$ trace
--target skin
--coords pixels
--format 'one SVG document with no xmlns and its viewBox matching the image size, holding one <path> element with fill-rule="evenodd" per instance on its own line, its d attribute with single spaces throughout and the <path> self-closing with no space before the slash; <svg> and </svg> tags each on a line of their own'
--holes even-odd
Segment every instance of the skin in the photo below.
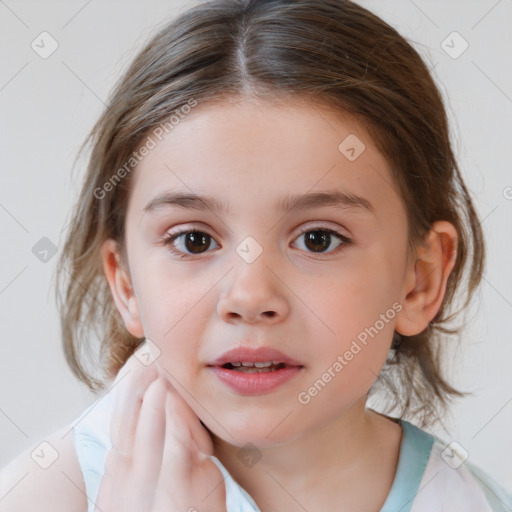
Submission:
<svg viewBox="0 0 512 512">
<path fill-rule="evenodd" d="M 365 407 L 366 394 L 386 361 L 394 329 L 407 336 L 422 332 L 440 308 L 449 276 L 455 262 L 457 233 L 452 223 L 437 221 L 414 256 L 407 259 L 407 216 L 387 163 L 359 122 L 349 115 L 299 100 L 275 103 L 248 99 L 198 107 L 146 156 L 134 173 L 126 220 L 127 267 L 121 264 L 114 241 L 106 240 L 102 252 L 103 266 L 117 307 L 130 334 L 151 339 L 161 352 L 155 364 L 211 433 L 214 453 L 263 510 L 330 510 L 335 502 L 338 510 L 379 510 L 389 492 L 397 467 L 401 434 L 399 425 Z M 304 364 L 301 373 L 271 393 L 249 397 L 238 395 L 221 383 L 205 365 L 228 350 L 241 345 L 275 347 Z M 323 206 L 305 210 L 276 211 L 273 203 L 286 195 L 332 190 L 348 191 L 369 200 L 375 213 L 359 208 Z M 398 301 L 402 308 L 307 405 L 297 401 L 299 392 L 308 390 L 367 327 L 371 326 Z M 179 191 L 217 197 L 229 206 L 230 214 L 165 206 L 145 213 L 145 204 L 164 191 Z M 180 260 L 161 239 L 182 229 L 197 229 L 210 236 L 201 254 L 192 254 Z M 342 246 L 334 234 L 324 253 L 315 253 L 299 230 L 306 227 L 311 231 L 334 228 L 352 241 Z M 355 134 L 366 146 L 357 160 L 349 161 L 337 148 L 349 134 Z M 249 264 L 235 250 L 248 235 L 255 239 L 264 252 Z M 241 463 L 237 452 L 248 443 L 254 444 L 262 458 L 250 468 Z M 184 235 L 173 246 L 187 254 Z M 372 481 L 372 494 L 366 487 Z"/>
</svg>

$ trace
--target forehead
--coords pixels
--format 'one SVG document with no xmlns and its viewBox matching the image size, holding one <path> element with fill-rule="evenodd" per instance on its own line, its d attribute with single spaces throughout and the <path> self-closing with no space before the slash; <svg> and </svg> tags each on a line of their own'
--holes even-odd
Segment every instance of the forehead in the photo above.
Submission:
<svg viewBox="0 0 512 512">
<path fill-rule="evenodd" d="M 377 149 L 361 122 L 347 113 L 330 109 L 317 103 L 300 100 L 273 102 L 258 100 L 245 100 L 196 106 L 159 141 L 151 131 L 148 135 L 157 143 L 136 167 L 132 182 L 131 201 L 138 210 L 145 207 L 149 201 L 164 192 L 173 191 L 215 197 L 233 214 L 239 208 L 275 208 L 283 197 L 324 190 L 337 190 L 365 198 L 376 207 L 400 200 L 393 183 L 387 161 Z"/>
</svg>

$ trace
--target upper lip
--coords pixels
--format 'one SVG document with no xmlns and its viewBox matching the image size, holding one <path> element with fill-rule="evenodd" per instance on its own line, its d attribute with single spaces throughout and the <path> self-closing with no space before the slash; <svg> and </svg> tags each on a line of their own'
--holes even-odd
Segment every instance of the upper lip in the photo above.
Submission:
<svg viewBox="0 0 512 512">
<path fill-rule="evenodd" d="M 235 362 L 267 362 L 271 361 L 277 363 L 283 363 L 290 366 L 303 366 L 300 362 L 272 347 L 265 346 L 260 348 L 239 347 L 229 350 L 213 361 L 209 362 L 207 366 L 222 366 L 225 364 Z"/>
</svg>

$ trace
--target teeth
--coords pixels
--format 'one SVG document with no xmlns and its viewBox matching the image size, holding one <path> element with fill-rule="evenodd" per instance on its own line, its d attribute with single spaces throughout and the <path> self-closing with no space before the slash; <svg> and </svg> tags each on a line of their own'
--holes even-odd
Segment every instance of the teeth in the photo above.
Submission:
<svg viewBox="0 0 512 512">
<path fill-rule="evenodd" d="M 259 373 L 263 372 L 265 373 L 275 371 L 275 370 L 268 368 L 247 367 L 246 367 L 241 366 L 244 369 L 240 369 L 242 368 L 235 370 L 244 373 Z"/>
<path fill-rule="evenodd" d="M 263 372 L 269 372 L 276 371 L 286 366 L 282 363 L 269 361 L 267 362 L 233 362 L 229 363 L 233 368 L 233 370 L 246 373 Z"/>
<path fill-rule="evenodd" d="M 254 372 L 271 371 L 275 371 L 284 368 L 286 365 L 278 361 L 254 362 L 249 362 L 240 361 L 236 362 L 232 362 L 228 363 L 223 367 L 231 366 L 234 370 L 247 372 L 249 373 Z"/>
<path fill-rule="evenodd" d="M 253 367 L 260 368 L 269 367 L 273 364 L 270 360 L 269 362 L 239 362 L 233 363 L 233 362 L 230 364 L 237 367 L 241 365 L 245 367 Z"/>
</svg>

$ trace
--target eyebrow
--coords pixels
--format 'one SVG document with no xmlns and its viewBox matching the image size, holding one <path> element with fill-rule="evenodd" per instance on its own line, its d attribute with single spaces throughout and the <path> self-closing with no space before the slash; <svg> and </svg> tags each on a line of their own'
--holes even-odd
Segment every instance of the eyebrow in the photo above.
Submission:
<svg viewBox="0 0 512 512">
<path fill-rule="evenodd" d="M 326 207 L 330 206 L 342 208 L 353 208 L 358 210 L 365 211 L 375 214 L 375 208 L 367 199 L 348 192 L 334 191 L 317 192 L 300 195 L 290 195 L 277 200 L 275 204 L 275 208 L 280 211 L 287 211 L 293 209 L 309 209 L 317 207 Z M 147 205 L 142 209 L 146 212 L 150 212 L 163 206 L 171 206 L 202 211 L 207 210 L 218 213 L 230 214 L 227 204 L 211 196 L 200 196 L 192 193 L 168 192 L 157 196 L 149 201 Z"/>
</svg>

